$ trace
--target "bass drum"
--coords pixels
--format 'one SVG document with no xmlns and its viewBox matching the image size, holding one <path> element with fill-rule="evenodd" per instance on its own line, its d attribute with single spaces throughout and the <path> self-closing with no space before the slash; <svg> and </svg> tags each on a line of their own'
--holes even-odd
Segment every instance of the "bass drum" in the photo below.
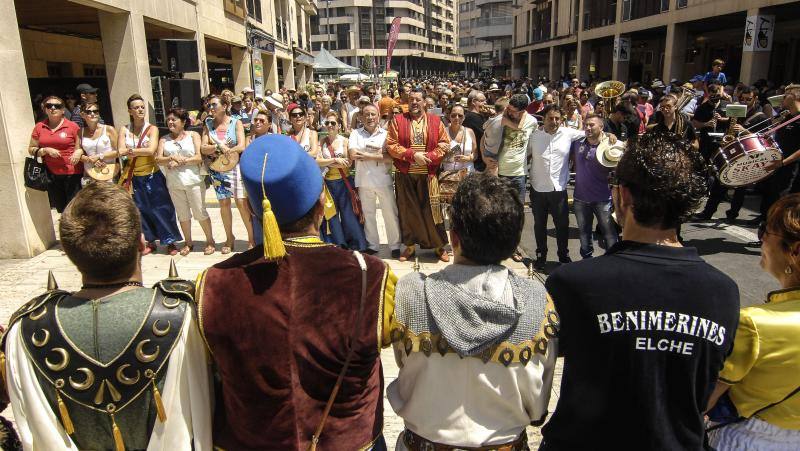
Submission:
<svg viewBox="0 0 800 451">
<path fill-rule="evenodd" d="M 769 136 L 764 136 L 756 134 L 746 134 L 738 137 L 734 140 L 723 145 L 712 157 L 712 163 L 717 172 L 719 180 L 724 186 L 737 187 L 754 184 L 770 176 L 775 171 L 765 169 L 770 162 L 782 160 L 783 155 L 777 143 Z"/>
</svg>

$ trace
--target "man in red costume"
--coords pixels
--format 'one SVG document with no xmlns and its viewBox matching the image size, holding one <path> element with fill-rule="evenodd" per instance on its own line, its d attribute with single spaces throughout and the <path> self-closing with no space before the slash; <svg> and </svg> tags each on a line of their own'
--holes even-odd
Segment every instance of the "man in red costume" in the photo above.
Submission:
<svg viewBox="0 0 800 451">
<path fill-rule="evenodd" d="M 449 256 L 445 248 L 448 241 L 444 226 L 442 211 L 439 201 L 437 172 L 443 157 L 450 147 L 450 140 L 444 125 L 438 116 L 426 113 L 424 105 L 424 92 L 414 91 L 409 94 L 409 112 L 396 115 L 388 125 L 387 148 L 394 161 L 394 165 L 397 170 L 395 177 L 397 202 L 402 239 L 406 247 L 399 260 L 406 261 L 414 255 L 417 243 L 424 249 L 433 248 L 441 261 L 449 262 Z"/>
<path fill-rule="evenodd" d="M 390 332 L 383 324 L 392 316 L 395 276 L 380 259 L 327 244 L 318 239 L 326 201 L 318 164 L 287 136 L 267 134 L 248 147 L 240 163 L 244 182 L 262 230 L 262 244 L 208 269 L 198 278 L 197 298 L 201 330 L 215 362 L 221 383 L 214 423 L 214 445 L 229 450 L 307 450 L 312 442 L 321 450 L 352 449 L 386 450 L 383 438 L 383 381 L 379 350 L 391 343 Z"/>
</svg>

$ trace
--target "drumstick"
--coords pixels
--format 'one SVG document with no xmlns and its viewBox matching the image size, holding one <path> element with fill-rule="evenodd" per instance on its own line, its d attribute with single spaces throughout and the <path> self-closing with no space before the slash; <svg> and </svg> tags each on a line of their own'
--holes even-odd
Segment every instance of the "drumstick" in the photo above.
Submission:
<svg viewBox="0 0 800 451">
<path fill-rule="evenodd" d="M 780 124 L 777 126 L 762 133 L 762 135 L 766 135 L 773 134 L 782 128 L 800 119 L 800 115 L 798 115 L 793 118 Z"/>
</svg>

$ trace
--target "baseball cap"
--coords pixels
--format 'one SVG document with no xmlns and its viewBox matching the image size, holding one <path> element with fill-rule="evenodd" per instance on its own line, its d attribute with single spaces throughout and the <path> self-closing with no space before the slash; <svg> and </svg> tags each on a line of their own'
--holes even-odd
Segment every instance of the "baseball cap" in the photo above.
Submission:
<svg viewBox="0 0 800 451">
<path fill-rule="evenodd" d="M 76 91 L 83 94 L 84 93 L 96 93 L 98 90 L 98 88 L 93 87 L 89 84 L 85 83 L 81 83 L 76 87 Z"/>
<path fill-rule="evenodd" d="M 240 103 L 242 102 L 242 98 L 239 96 L 233 96 L 231 100 L 231 103 Z"/>
<path fill-rule="evenodd" d="M 699 75 L 694 75 L 690 80 L 690 82 L 694 83 L 695 82 L 701 81 L 705 78 L 703 76 Z"/>
</svg>

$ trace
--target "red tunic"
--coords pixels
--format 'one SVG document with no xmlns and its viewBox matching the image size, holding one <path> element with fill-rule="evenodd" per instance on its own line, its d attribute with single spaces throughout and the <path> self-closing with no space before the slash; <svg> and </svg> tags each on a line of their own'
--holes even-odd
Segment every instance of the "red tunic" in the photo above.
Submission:
<svg viewBox="0 0 800 451">
<path fill-rule="evenodd" d="M 222 381 L 214 427 L 215 445 L 231 450 L 306 450 L 348 352 L 347 342 L 354 328 L 361 293 L 361 270 L 352 252 L 324 244 L 289 244 L 288 255 L 278 263 L 266 263 L 260 246 L 213 266 L 202 276 L 198 290 L 199 315 L 202 331 L 216 363 Z M 370 445 L 382 432 L 383 410 L 383 379 L 379 352 L 384 289 L 389 272 L 387 266 L 377 258 L 366 256 L 368 271 L 368 287 L 360 333 L 355 343 L 356 353 L 328 418 L 319 443 L 319 450 L 358 449 Z"/>
</svg>

